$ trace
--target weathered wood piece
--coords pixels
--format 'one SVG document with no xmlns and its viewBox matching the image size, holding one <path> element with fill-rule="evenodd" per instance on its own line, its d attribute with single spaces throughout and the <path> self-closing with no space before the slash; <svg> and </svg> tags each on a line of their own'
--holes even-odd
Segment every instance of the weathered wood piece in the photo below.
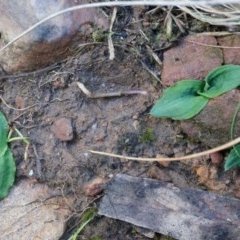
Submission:
<svg viewBox="0 0 240 240">
<path fill-rule="evenodd" d="M 194 189 L 181 189 L 170 184 L 150 179 L 133 177 L 122 174 L 117 174 L 109 183 L 106 188 L 105 193 L 100 205 L 99 214 L 131 223 L 138 226 L 150 229 L 156 232 L 164 234 L 180 240 L 204 240 L 208 239 L 215 240 L 240 240 L 240 201 L 236 199 L 217 195 L 213 193 Z"/>
</svg>

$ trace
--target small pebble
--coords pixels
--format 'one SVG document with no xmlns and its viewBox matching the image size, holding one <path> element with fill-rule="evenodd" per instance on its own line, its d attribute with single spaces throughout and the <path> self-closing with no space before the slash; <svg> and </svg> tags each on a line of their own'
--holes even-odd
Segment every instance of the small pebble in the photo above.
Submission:
<svg viewBox="0 0 240 240">
<path fill-rule="evenodd" d="M 217 166 L 221 165 L 224 159 L 223 154 L 220 152 L 214 152 L 216 153 L 211 153 L 210 155 L 211 161 L 211 163 Z"/>
<path fill-rule="evenodd" d="M 64 141 L 71 141 L 73 138 L 73 131 L 72 124 L 70 119 L 66 118 L 63 117 L 55 121 L 51 129 L 52 131 L 59 140 Z"/>
<path fill-rule="evenodd" d="M 33 176 L 34 173 L 32 169 L 30 170 L 28 175 L 31 176 Z"/>
<path fill-rule="evenodd" d="M 140 129 L 140 125 L 138 120 L 134 120 L 133 122 L 133 126 L 135 130 L 139 130 Z"/>
<path fill-rule="evenodd" d="M 90 197 L 94 197 L 102 193 L 103 192 L 103 188 L 104 184 L 108 181 L 104 178 L 100 177 L 97 177 L 90 182 L 85 185 L 83 189 L 86 196 Z"/>
</svg>

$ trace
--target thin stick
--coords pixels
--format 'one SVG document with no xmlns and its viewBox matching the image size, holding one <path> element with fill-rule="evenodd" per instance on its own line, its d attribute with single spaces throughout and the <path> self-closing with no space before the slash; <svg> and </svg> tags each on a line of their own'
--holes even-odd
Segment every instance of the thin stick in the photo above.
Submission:
<svg viewBox="0 0 240 240">
<path fill-rule="evenodd" d="M 162 67 L 163 65 L 162 61 L 161 61 L 157 55 L 151 48 L 149 45 L 146 45 L 147 49 L 149 53 L 159 65 L 160 66 Z"/>
<path fill-rule="evenodd" d="M 96 154 L 104 156 L 119 158 L 128 160 L 141 161 L 146 161 L 150 162 L 159 161 L 176 161 L 187 160 L 198 157 L 210 154 L 216 152 L 224 150 L 229 148 L 239 143 L 240 143 L 240 137 L 237 138 L 227 143 L 212 149 L 194 154 L 181 157 L 165 158 L 147 158 L 126 156 L 115 154 L 104 152 L 99 151 L 89 150 L 88 151 L 94 154 Z"/>
<path fill-rule="evenodd" d="M 23 77 L 33 76 L 34 77 L 39 74 L 44 72 L 51 71 L 57 68 L 59 68 L 59 64 L 55 64 L 50 66 L 31 72 L 22 73 L 15 75 L 8 75 L 0 76 L 0 80 L 5 79 L 11 79 L 9 78 L 13 79 Z"/>
<path fill-rule="evenodd" d="M 2 51 L 22 37 L 36 28 L 42 24 L 58 16 L 63 14 L 81 9 L 88 8 L 100 7 L 104 7 L 109 6 L 107 7 L 126 6 L 167 6 L 190 6 L 196 4 L 199 6 L 210 5 L 214 5 L 235 3 L 239 3 L 239 0 L 220 0 L 216 1 L 202 0 L 195 1 L 183 0 L 182 1 L 176 0 L 168 1 L 170 0 L 147 0 L 149 1 L 143 0 L 136 0 L 132 1 L 115 1 L 103 2 L 84 4 L 68 8 L 65 9 L 57 12 L 45 18 L 33 25 L 13 39 L 0 49 L 0 53 Z"/>
<path fill-rule="evenodd" d="M 191 35 L 196 36 L 214 36 L 219 37 L 223 36 L 236 35 L 240 35 L 240 32 L 235 32 L 224 31 L 220 32 L 209 32 L 195 33 Z"/>
<path fill-rule="evenodd" d="M 3 98 L 4 97 L 0 96 L 0 100 L 9 108 L 16 111 L 24 111 L 29 109 L 39 104 L 34 104 L 30 106 L 23 108 L 19 109 L 15 108 L 12 106 L 11 106 L 8 104 L 6 102 Z"/>
<path fill-rule="evenodd" d="M 231 49 L 240 49 L 240 46 L 233 47 L 227 46 L 214 45 L 202 43 L 190 40 L 183 40 L 190 43 L 193 43 L 199 45 L 210 47 L 218 48 Z"/>
<path fill-rule="evenodd" d="M 115 6 L 113 9 L 113 12 L 110 25 L 108 37 L 109 54 L 109 59 L 112 60 L 115 58 L 115 52 L 113 43 L 112 38 L 112 33 L 113 35 L 112 28 L 113 30 L 113 25 L 115 21 L 117 13 L 117 9 Z"/>
<path fill-rule="evenodd" d="M 85 84 L 79 83 L 81 82 L 77 82 L 76 81 L 77 85 L 88 98 L 100 98 L 117 97 L 131 95 L 141 94 L 143 95 L 147 95 L 147 93 L 146 91 L 136 90 L 123 91 L 107 93 L 93 93 L 88 90 L 84 85 Z"/>
</svg>

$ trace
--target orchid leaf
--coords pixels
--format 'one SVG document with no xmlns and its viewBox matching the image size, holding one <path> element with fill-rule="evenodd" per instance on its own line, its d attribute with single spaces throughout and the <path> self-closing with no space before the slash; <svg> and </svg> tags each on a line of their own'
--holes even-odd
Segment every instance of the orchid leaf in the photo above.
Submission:
<svg viewBox="0 0 240 240">
<path fill-rule="evenodd" d="M 232 168 L 240 166 L 240 144 L 238 144 L 232 148 L 228 156 L 227 157 L 227 158 L 224 165 L 224 170 L 226 171 L 232 169 Z"/>
<path fill-rule="evenodd" d="M 0 113 L 0 157 L 4 155 L 8 147 L 7 145 L 8 133 L 9 130 L 7 121 L 5 117 L 1 111 Z"/>
<path fill-rule="evenodd" d="M 157 102 L 151 110 L 150 114 L 156 117 L 171 118 L 175 120 L 179 120 L 188 119 L 194 116 L 200 112 L 206 105 L 208 103 L 209 99 L 203 96 L 197 94 L 198 91 L 204 88 L 204 82 L 197 80 L 182 80 L 173 86 L 168 88 L 164 90 L 162 98 L 159 100 Z"/>
<path fill-rule="evenodd" d="M 198 94 L 209 98 L 214 98 L 219 96 L 239 86 L 240 84 L 240 66 L 236 65 L 225 65 L 215 69 L 208 74 L 205 79 L 205 86 L 203 90 L 204 91 L 198 91 Z"/>
<path fill-rule="evenodd" d="M 13 156 L 9 148 L 8 147 L 3 156 L 0 157 L 0 200 L 7 196 L 14 182 L 16 169 L 15 160 L 14 162 Z"/>
<path fill-rule="evenodd" d="M 158 100 L 151 110 L 150 114 L 157 117 L 167 118 L 171 118 L 175 120 L 181 120 L 188 119 L 195 116 L 197 114 L 205 107 L 210 99 L 220 96 L 220 95 L 237 87 L 240 85 L 240 66 L 236 65 L 225 65 L 215 69 L 209 73 L 206 77 L 204 81 L 194 80 L 183 80 L 165 90 L 161 99 Z"/>
<path fill-rule="evenodd" d="M 0 113 L 0 200 L 7 196 L 14 182 L 16 169 L 15 160 L 14 162 L 13 156 L 8 146 L 8 134 L 9 130 L 8 123 L 5 117 L 1 111 Z"/>
</svg>

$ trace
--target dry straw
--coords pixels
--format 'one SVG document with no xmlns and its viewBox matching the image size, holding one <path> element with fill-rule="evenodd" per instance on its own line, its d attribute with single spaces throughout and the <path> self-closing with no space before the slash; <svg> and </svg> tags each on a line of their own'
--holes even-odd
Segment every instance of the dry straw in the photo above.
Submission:
<svg viewBox="0 0 240 240">
<path fill-rule="evenodd" d="M 200 20 L 204 22 L 207 22 L 213 25 L 220 25 L 231 26 L 240 25 L 240 4 L 230 4 L 226 5 L 208 6 L 189 6 L 191 7 L 185 6 L 179 6 L 180 9 L 185 12 L 189 14 L 195 18 Z"/>
</svg>

